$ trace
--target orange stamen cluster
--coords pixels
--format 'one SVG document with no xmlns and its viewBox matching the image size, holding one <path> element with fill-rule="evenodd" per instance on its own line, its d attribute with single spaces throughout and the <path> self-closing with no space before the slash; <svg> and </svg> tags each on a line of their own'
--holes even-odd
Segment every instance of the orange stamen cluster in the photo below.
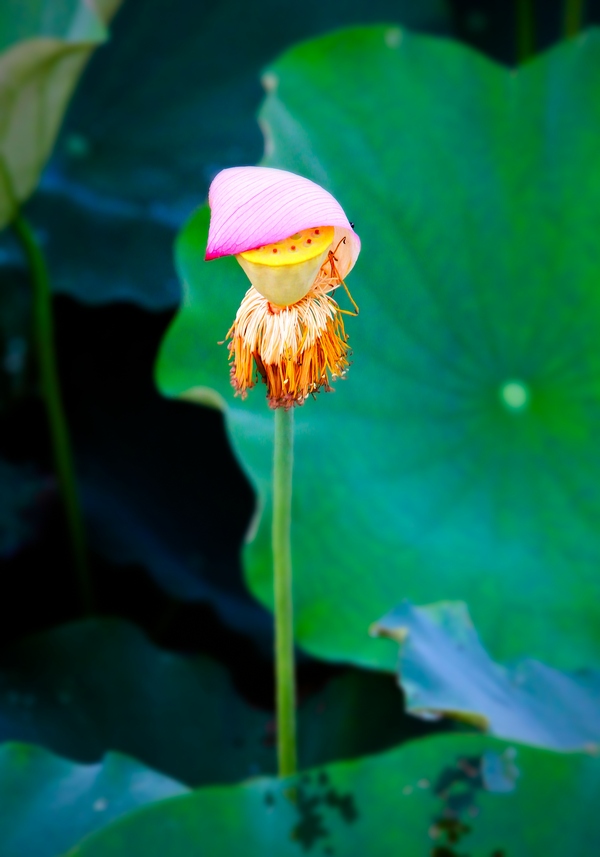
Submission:
<svg viewBox="0 0 600 857">
<path fill-rule="evenodd" d="M 228 334 L 231 363 L 231 380 L 237 394 L 245 397 L 247 390 L 254 386 L 260 374 L 267 387 L 267 396 L 270 406 L 288 408 L 296 404 L 302 404 L 309 395 L 314 395 L 322 389 L 331 391 L 331 379 L 344 375 L 349 365 L 349 348 L 343 322 L 342 311 L 329 293 L 343 283 L 335 267 L 335 258 L 331 252 L 327 261 L 323 264 L 310 292 L 296 303 L 283 307 L 272 304 L 252 287 L 247 292 L 238 311 L 233 325 Z"/>
</svg>

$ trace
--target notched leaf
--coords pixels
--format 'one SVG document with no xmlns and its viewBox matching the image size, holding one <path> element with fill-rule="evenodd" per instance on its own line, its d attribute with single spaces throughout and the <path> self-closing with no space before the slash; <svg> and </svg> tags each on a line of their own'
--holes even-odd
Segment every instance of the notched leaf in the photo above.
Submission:
<svg viewBox="0 0 600 857">
<path fill-rule="evenodd" d="M 600 722 L 598 716 L 600 693 L 600 671 L 562 672 L 535 660 L 525 659 L 508 666 L 495 663 L 483 646 L 471 621 L 466 604 L 462 602 L 446 602 L 425 606 L 414 606 L 408 602 L 404 602 L 372 626 L 371 633 L 401 642 L 397 679 L 405 692 L 408 711 L 416 716 L 444 715 L 473 725 L 496 736 L 554 750 L 594 752 L 600 741 Z"/>
</svg>

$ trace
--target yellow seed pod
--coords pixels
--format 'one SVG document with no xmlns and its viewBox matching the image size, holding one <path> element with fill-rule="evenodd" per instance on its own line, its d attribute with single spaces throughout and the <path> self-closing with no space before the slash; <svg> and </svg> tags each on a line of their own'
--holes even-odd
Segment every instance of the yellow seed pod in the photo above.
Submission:
<svg viewBox="0 0 600 857">
<path fill-rule="evenodd" d="M 305 230 L 276 243 L 265 245 L 256 249 L 244 252 L 240 254 L 243 259 L 254 263 L 276 267 L 295 264 L 313 259 L 318 256 L 331 245 L 334 235 L 334 228 L 329 226 Z"/>
<path fill-rule="evenodd" d="M 263 246 L 253 250 L 243 252 L 236 257 L 256 290 L 272 303 L 282 306 L 290 305 L 299 301 L 310 291 L 319 270 L 326 258 L 334 238 L 334 226 L 325 226 L 303 230 L 279 242 Z"/>
</svg>

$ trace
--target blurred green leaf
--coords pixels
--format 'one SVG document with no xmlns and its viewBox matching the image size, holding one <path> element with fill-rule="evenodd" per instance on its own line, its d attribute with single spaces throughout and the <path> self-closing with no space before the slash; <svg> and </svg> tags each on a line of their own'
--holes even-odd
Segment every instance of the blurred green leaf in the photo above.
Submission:
<svg viewBox="0 0 600 857">
<path fill-rule="evenodd" d="M 69 854 L 84 857 L 123 857 L 141 853 L 146 857 L 228 854 L 263 855 L 335 854 L 347 857 L 388 857 L 392 854 L 421 855 L 508 855 L 512 857 L 590 855 L 600 847 L 600 833 L 595 810 L 600 782 L 600 760 L 577 756 L 562 756 L 522 747 L 518 751 L 500 742 L 465 736 L 448 736 L 412 742 L 390 753 L 332 766 L 303 775 L 295 789 L 290 781 L 259 779 L 237 787 L 207 789 L 145 808 L 91 836 Z"/>
<path fill-rule="evenodd" d="M 58 857 L 88 834 L 143 805 L 187 792 L 186 787 L 122 755 L 110 753 L 100 763 L 92 765 L 78 765 L 55 756 L 40 748 L 19 744 L 8 744 L 0 747 L 0 852 L 3 857 Z"/>
<path fill-rule="evenodd" d="M 138 759 L 153 768 L 189 784 L 228 782 L 274 768 L 274 750 L 267 730 L 269 715 L 244 703 L 235 692 L 225 670 L 204 656 L 186 657 L 156 648 L 137 627 L 120 620 L 101 619 L 63 626 L 16 643 L 4 649 L 0 657 L 0 739 L 39 743 L 56 753 L 81 762 L 97 761 L 109 750 L 116 750 Z"/>
<path fill-rule="evenodd" d="M 269 0 L 250 6 L 242 0 L 222 0 L 215 6 L 181 0 L 172 0 L 166 15 L 163 0 L 128 0 L 113 23 L 110 46 L 95 57 L 69 114 L 59 145 L 57 164 L 64 172 L 67 186 L 80 181 L 101 202 L 144 207 L 157 221 L 176 226 L 197 204 L 212 177 L 222 167 L 261 157 L 263 142 L 254 114 L 262 96 L 259 76 L 262 68 L 284 49 L 301 40 L 348 24 L 390 19 L 416 29 L 449 30 L 449 14 L 445 0 L 426 0 L 416 5 L 408 0 L 332 0 L 325 6 L 317 0 L 307 0 L 300 15 L 293 4 Z"/>
<path fill-rule="evenodd" d="M 302 701 L 298 711 L 299 768 L 303 769 L 384 750 L 404 742 L 437 732 L 451 731 L 455 729 L 453 721 L 442 718 L 437 723 L 425 722 L 405 712 L 404 699 L 399 697 L 396 682 L 390 674 L 371 671 L 351 669 L 331 679 L 322 691 Z"/>
<path fill-rule="evenodd" d="M 0 17 L 0 230 L 12 219 L 19 207 L 35 189 L 43 168 L 51 153 L 68 102 L 86 61 L 94 47 L 106 38 L 104 26 L 91 5 L 81 0 L 38 0 L 25 4 L 10 0 L 2 6 Z"/>
<path fill-rule="evenodd" d="M 363 240 L 363 251 L 348 283 L 362 314 L 346 322 L 355 362 L 334 393 L 298 409 L 293 533 L 297 641 L 317 656 L 394 669 L 391 647 L 368 638 L 369 623 L 399 601 L 467 600 L 480 634 L 501 661 L 528 654 L 571 669 L 600 657 L 600 532 L 600 458 L 596 447 L 600 416 L 600 244 L 597 239 L 600 180 L 597 141 L 600 135 L 600 36 L 595 30 L 515 71 L 503 69 L 455 43 L 410 35 L 394 28 L 374 27 L 338 33 L 291 49 L 268 73 L 271 89 L 260 115 L 269 143 L 268 165 L 294 169 L 325 185 L 339 199 Z M 231 441 L 260 491 L 261 522 L 247 555 L 248 580 L 262 603 L 271 604 L 270 497 L 272 418 L 259 387 L 242 403 L 230 391 L 224 338 L 248 283 L 234 259 L 203 263 L 209 213 L 201 209 L 182 232 L 176 254 L 185 289 L 184 303 L 164 341 L 157 368 L 158 386 L 171 397 L 197 387 L 213 387 L 226 403 Z"/>
<path fill-rule="evenodd" d="M 331 0 L 326 4 L 308 0 L 300 13 L 294 4 L 271 0 L 252 5 L 240 0 L 224 0 L 212 5 L 171 0 L 166 11 L 163 0 L 126 0 L 111 26 L 111 42 L 94 56 L 70 108 L 52 160 L 29 210 L 49 260 L 53 289 L 89 304 L 129 300 L 153 310 L 176 306 L 181 293 L 172 262 L 172 245 L 178 228 L 204 196 L 210 180 L 221 167 L 257 161 L 263 153 L 263 140 L 255 115 L 263 94 L 259 78 L 260 70 L 282 50 L 301 39 L 348 24 L 389 20 L 432 32 L 448 31 L 450 24 L 445 0 L 424 0 L 417 4 L 404 0 Z"/>
<path fill-rule="evenodd" d="M 484 648 L 470 619 L 466 605 L 462 602 L 444 603 L 418 607 L 405 602 L 374 624 L 372 633 L 400 642 L 398 680 L 405 693 L 408 711 L 418 716 L 445 715 L 472 723 L 498 737 L 522 742 L 552 750 L 598 752 L 600 741 L 600 672 L 565 673 L 551 668 L 538 661 L 522 660 L 505 667 L 495 663 Z"/>
<path fill-rule="evenodd" d="M 250 706 L 235 690 L 224 668 L 204 656 L 186 656 L 165 651 L 152 644 L 135 626 L 119 620 L 102 619 L 60 627 L 13 644 L 0 654 L 0 741 L 36 742 L 59 754 L 81 762 L 98 761 L 108 750 L 118 750 L 189 785 L 225 783 L 276 770 L 273 713 Z M 307 699 L 300 708 L 300 760 L 304 767 L 382 749 L 432 730 L 404 712 L 403 701 L 392 676 L 353 671 L 332 680 L 321 692 Z"/>
</svg>

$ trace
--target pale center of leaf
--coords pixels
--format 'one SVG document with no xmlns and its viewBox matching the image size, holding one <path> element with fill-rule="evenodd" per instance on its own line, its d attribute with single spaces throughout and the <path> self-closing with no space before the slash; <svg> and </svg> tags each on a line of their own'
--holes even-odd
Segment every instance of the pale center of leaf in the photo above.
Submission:
<svg viewBox="0 0 600 857">
<path fill-rule="evenodd" d="M 520 411 L 526 408 L 530 399 L 530 392 L 528 386 L 523 382 L 519 380 L 510 380 L 501 385 L 499 392 L 501 402 L 509 411 Z"/>
</svg>

